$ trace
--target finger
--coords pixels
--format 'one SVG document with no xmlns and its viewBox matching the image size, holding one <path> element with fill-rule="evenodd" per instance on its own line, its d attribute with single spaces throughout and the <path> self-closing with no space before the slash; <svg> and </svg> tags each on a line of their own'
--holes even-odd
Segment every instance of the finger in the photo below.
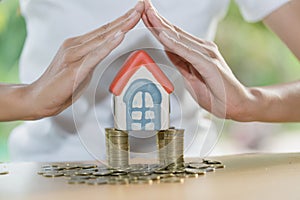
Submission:
<svg viewBox="0 0 300 200">
<path fill-rule="evenodd" d="M 155 13 L 162 22 L 164 22 L 165 25 L 170 27 L 181 34 L 196 41 L 200 43 L 206 43 L 206 41 L 196 37 L 186 32 L 175 25 L 174 25 L 171 23 L 165 18 L 157 12 L 157 11 L 150 0 L 145 0 L 145 10 L 147 14 L 148 10 L 151 12 L 151 10 L 155 12 Z"/>
<path fill-rule="evenodd" d="M 210 67 L 211 63 L 211 60 L 207 59 L 207 56 L 203 55 L 204 54 L 182 43 L 176 39 L 169 35 L 164 31 L 159 34 L 159 36 L 160 40 L 164 46 L 165 45 L 172 52 L 180 56 L 196 67 L 196 66 L 201 66 L 201 69 L 198 69 L 199 67 L 197 69 L 197 70 L 202 72 L 201 75 L 204 74 L 204 76 L 207 76 L 212 73 L 212 68 Z"/>
<path fill-rule="evenodd" d="M 80 67 L 80 74 L 86 75 L 87 74 L 94 70 L 98 63 L 102 61 L 107 55 L 121 43 L 124 38 L 125 34 L 121 32 L 117 33 L 119 34 L 113 36 L 107 40 L 106 40 L 98 47 L 92 51 L 87 54 L 83 59 L 83 61 L 81 65 L 77 67 Z M 82 81 L 82 79 L 78 79 L 78 81 Z"/>
<path fill-rule="evenodd" d="M 153 28 L 157 29 L 158 32 L 160 32 L 164 30 L 169 30 L 169 29 L 173 31 L 175 31 L 174 27 L 170 24 L 165 23 L 160 17 L 157 13 L 153 7 L 149 8 L 146 12 L 146 15 L 150 23 L 151 23 Z"/>
<path fill-rule="evenodd" d="M 196 41 L 202 44 L 206 44 L 207 43 L 206 41 L 201 39 L 186 32 L 180 28 L 175 25 L 174 25 L 171 23 L 165 18 L 157 12 L 156 13 L 164 23 L 170 26 L 172 26 L 175 31 L 186 37 Z"/>
<path fill-rule="evenodd" d="M 144 23 L 148 29 L 153 35 L 154 36 L 159 40 L 159 32 L 158 32 L 154 29 L 152 24 L 151 23 L 148 19 L 146 15 L 145 16 L 145 12 L 142 16 L 142 19 Z"/>
<path fill-rule="evenodd" d="M 127 13 L 115 20 L 101 27 L 86 34 L 82 36 L 79 36 L 75 38 L 75 42 L 80 43 L 91 39 L 96 36 L 113 28 L 123 22 L 136 16 L 136 15 L 141 16 L 144 10 L 144 3 L 143 1 L 139 1 L 134 8 L 129 10 Z"/>
<path fill-rule="evenodd" d="M 175 65 L 179 71 L 183 74 L 185 74 L 185 77 L 188 79 L 192 79 L 196 77 L 197 79 L 198 80 L 204 82 L 203 78 L 201 76 L 197 70 L 195 69 L 193 65 L 184 59 L 175 54 L 171 52 L 166 52 L 168 56 Z"/>
<path fill-rule="evenodd" d="M 183 69 L 190 72 L 188 66 L 189 65 L 191 64 L 189 63 L 184 59 L 177 55 L 169 51 L 166 51 L 167 56 L 168 56 L 174 65 L 179 69 Z"/>
<path fill-rule="evenodd" d="M 149 0 L 144 0 L 145 6 L 145 10 L 148 10 L 149 8 L 154 7 L 151 1 Z"/>
<path fill-rule="evenodd" d="M 68 49 L 67 50 L 65 57 L 66 62 L 74 62 L 79 60 L 90 52 L 94 50 L 100 46 L 110 38 L 114 37 L 113 36 L 118 34 L 127 32 L 135 26 L 139 20 L 140 17 L 137 14 L 135 17 L 127 19 L 113 28 L 105 32 L 98 35 L 92 39 L 86 42 Z"/>
<path fill-rule="evenodd" d="M 218 57 L 218 55 L 214 52 L 215 48 L 214 50 L 211 46 L 204 45 L 203 41 L 199 39 L 195 40 L 195 37 L 192 36 L 186 33 L 181 32 L 183 31 L 178 32 L 176 27 L 167 21 L 162 19 L 162 17 L 156 12 L 152 9 L 147 10 L 147 15 L 149 19 L 149 24 L 150 22 L 154 28 L 155 26 L 156 32 L 158 32 L 165 31 L 172 35 L 172 36 L 178 40 L 179 40 L 188 46 L 190 46 L 195 49 L 202 52 L 205 55 L 214 59 Z"/>
<path fill-rule="evenodd" d="M 84 79 L 78 86 L 73 85 L 73 92 L 69 95 L 70 96 L 65 98 L 68 98 L 64 100 L 61 104 L 62 105 L 57 106 L 58 108 L 56 112 L 56 114 L 58 114 L 76 102 L 82 94 L 85 89 L 87 88 L 88 84 L 90 81 L 92 77 L 90 75 Z"/>
</svg>

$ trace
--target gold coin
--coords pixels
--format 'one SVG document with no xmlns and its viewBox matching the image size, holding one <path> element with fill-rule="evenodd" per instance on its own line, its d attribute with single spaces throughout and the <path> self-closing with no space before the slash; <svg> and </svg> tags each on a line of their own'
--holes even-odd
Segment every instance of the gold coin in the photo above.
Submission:
<svg viewBox="0 0 300 200">
<path fill-rule="evenodd" d="M 7 171 L 0 171 L 0 175 L 6 175 L 10 173 Z"/>
</svg>

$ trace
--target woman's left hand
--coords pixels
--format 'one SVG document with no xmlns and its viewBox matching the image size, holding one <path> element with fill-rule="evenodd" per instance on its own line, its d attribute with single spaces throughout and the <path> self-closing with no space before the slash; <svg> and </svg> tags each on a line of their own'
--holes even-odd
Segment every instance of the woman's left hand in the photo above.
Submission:
<svg viewBox="0 0 300 200">
<path fill-rule="evenodd" d="M 204 108 L 219 117 L 235 119 L 241 121 L 249 121 L 251 116 L 249 116 L 250 110 L 253 111 L 255 103 L 255 99 L 250 90 L 239 82 L 230 69 L 220 53 L 217 47 L 214 43 L 197 38 L 185 32 L 172 24 L 162 17 L 155 9 L 149 0 L 145 0 L 145 10 L 142 18 L 145 24 L 157 39 L 163 44 L 170 59 L 178 69 L 184 77 L 189 90 L 197 102 Z"/>
</svg>

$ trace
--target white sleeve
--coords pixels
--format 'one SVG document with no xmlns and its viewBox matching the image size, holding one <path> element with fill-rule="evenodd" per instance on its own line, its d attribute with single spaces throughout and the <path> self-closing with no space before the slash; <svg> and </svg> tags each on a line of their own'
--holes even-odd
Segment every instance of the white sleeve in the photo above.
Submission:
<svg viewBox="0 0 300 200">
<path fill-rule="evenodd" d="M 290 1 L 291 0 L 235 0 L 238 5 L 245 20 L 251 22 L 256 22 L 261 20 L 268 15 L 280 7 L 284 4 Z"/>
</svg>

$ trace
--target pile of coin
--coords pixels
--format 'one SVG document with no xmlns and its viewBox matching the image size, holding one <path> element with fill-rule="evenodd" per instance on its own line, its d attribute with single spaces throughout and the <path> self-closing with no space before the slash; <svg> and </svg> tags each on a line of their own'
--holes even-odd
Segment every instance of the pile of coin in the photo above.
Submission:
<svg viewBox="0 0 300 200">
<path fill-rule="evenodd" d="M 135 164 L 129 165 L 129 151 L 128 132 L 115 129 L 106 129 L 106 146 L 108 166 L 89 164 L 63 163 L 47 165 L 42 166 L 42 170 L 37 173 L 46 177 L 68 177 L 68 184 L 81 184 L 85 183 L 91 185 L 98 185 L 109 184 L 113 185 L 128 184 L 141 184 L 164 183 L 183 183 L 185 178 L 197 177 L 206 173 L 215 171 L 215 169 L 223 168 L 225 167 L 220 161 L 207 160 L 203 160 L 200 162 L 193 162 L 185 163 L 183 154 L 184 150 L 184 130 L 172 129 L 158 131 L 157 136 L 157 143 L 159 158 L 159 163 L 155 164 Z"/>
<path fill-rule="evenodd" d="M 115 129 L 111 129 L 107 128 L 106 130 L 105 128 L 106 136 L 106 152 L 108 164 L 111 167 L 116 169 L 123 168 L 127 168 L 129 165 L 129 149 L 128 136 L 128 132 L 126 131 L 119 130 Z"/>
<path fill-rule="evenodd" d="M 172 166 L 175 168 L 179 168 L 183 167 L 184 163 L 184 155 L 183 157 L 184 149 L 184 130 L 180 129 L 167 129 L 169 130 L 164 130 L 158 131 L 157 136 L 157 142 L 159 158 L 159 162 L 161 166 Z"/>
<path fill-rule="evenodd" d="M 194 162 L 184 163 L 183 167 L 174 169 L 172 165 L 170 166 L 162 167 L 158 164 L 134 164 L 122 169 L 115 169 L 101 165 L 73 163 L 61 163 L 44 165 L 38 173 L 40 175 L 51 178 L 58 177 L 66 177 L 69 184 L 78 184 L 101 185 L 108 184 L 112 185 L 135 184 L 172 183 L 183 183 L 186 178 L 196 178 L 201 175 L 205 175 L 206 173 L 216 171 L 214 170 L 226 167 L 220 161 L 207 160 L 203 160 L 200 162 Z"/>
</svg>

